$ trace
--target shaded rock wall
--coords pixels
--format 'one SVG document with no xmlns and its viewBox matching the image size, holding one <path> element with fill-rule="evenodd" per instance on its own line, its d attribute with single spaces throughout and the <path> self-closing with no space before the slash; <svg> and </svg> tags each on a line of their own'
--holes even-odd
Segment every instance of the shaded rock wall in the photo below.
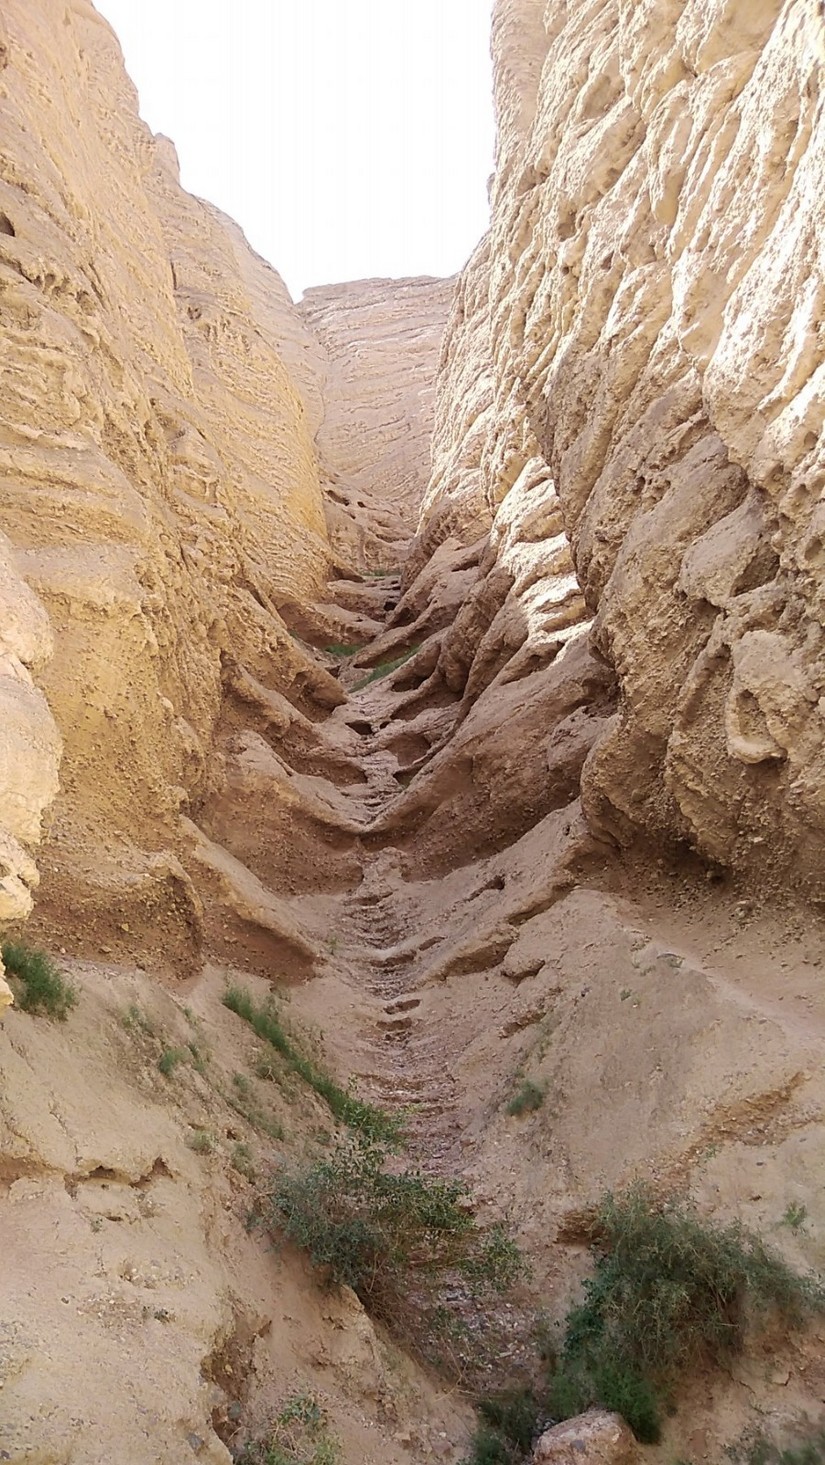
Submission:
<svg viewBox="0 0 825 1465">
<path fill-rule="evenodd" d="M 306 290 L 299 307 L 301 316 L 326 349 L 326 367 L 323 380 L 324 414 L 316 439 L 323 470 L 332 540 L 343 560 L 359 558 L 372 570 L 392 566 L 404 541 L 412 537 L 430 472 L 436 367 L 455 286 L 454 279 L 412 278 L 367 280 Z"/>
<path fill-rule="evenodd" d="M 769 0 L 753 8 L 702 0 L 668 5 L 605 0 L 572 6 L 561 0 L 499 0 L 493 21 L 499 132 L 491 234 L 461 281 L 443 358 L 432 482 L 411 570 L 446 533 L 467 542 L 498 509 L 528 464 L 541 463 L 554 487 L 593 628 L 590 643 L 615 676 L 619 705 L 586 759 L 581 789 L 592 828 L 624 845 L 642 836 L 695 846 L 708 860 L 770 878 L 791 870 L 816 882 L 823 875 L 823 604 L 822 600 L 823 354 L 818 324 L 825 285 L 817 214 L 825 164 L 822 89 L 825 32 L 820 5 Z M 513 591 L 498 551 L 490 548 L 484 621 L 494 620 Z M 460 630 L 462 662 L 469 657 L 466 623 Z M 477 382 L 475 401 L 461 387 Z"/>
</svg>

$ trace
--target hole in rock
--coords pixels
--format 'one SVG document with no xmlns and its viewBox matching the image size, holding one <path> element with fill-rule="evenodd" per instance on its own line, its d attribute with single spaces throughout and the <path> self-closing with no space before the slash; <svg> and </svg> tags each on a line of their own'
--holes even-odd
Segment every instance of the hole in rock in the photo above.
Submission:
<svg viewBox="0 0 825 1465">
<path fill-rule="evenodd" d="M 4 213 L 0 213 L 0 234 L 16 237 L 16 231 L 8 216 Z"/>
</svg>

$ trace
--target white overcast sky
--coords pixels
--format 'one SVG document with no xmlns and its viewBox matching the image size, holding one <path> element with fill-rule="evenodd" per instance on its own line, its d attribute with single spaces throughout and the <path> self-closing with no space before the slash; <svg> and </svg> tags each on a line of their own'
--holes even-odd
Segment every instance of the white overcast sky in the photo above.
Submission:
<svg viewBox="0 0 825 1465">
<path fill-rule="evenodd" d="M 487 226 L 487 179 L 492 170 L 493 130 L 489 49 L 491 0 L 95 0 L 119 36 L 147 123 L 177 143 L 184 187 L 218 205 L 241 224 L 254 248 L 277 268 L 296 297 L 306 286 L 379 275 L 451 274 L 461 267 Z"/>
</svg>

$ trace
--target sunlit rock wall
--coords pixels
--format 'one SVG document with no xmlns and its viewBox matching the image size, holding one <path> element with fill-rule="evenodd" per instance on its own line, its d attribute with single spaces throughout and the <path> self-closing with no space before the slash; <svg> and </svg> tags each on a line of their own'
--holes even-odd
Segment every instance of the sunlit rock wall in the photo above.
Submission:
<svg viewBox="0 0 825 1465">
<path fill-rule="evenodd" d="M 592 625 L 592 646 L 614 671 L 619 702 L 584 764 L 582 789 L 592 827 L 624 845 L 644 834 L 669 843 L 688 842 L 712 862 L 771 876 L 793 869 L 806 878 L 822 878 L 825 823 L 825 642 L 823 636 L 823 255 L 820 218 L 825 173 L 824 20 L 815 0 L 766 0 L 748 7 L 720 0 L 588 0 L 498 0 L 493 35 L 499 131 L 491 233 L 463 279 L 444 350 L 432 481 L 412 568 L 439 515 L 465 539 L 503 503 L 528 464 L 542 463 L 556 493 Z M 513 587 L 495 550 L 496 587 L 488 576 L 487 623 Z"/>
<path fill-rule="evenodd" d="M 250 252 L 237 227 L 179 189 L 172 146 L 152 137 L 138 117 L 137 100 L 112 31 L 85 0 L 12 0 L 4 6 L 0 79 L 4 121 L 0 182 L 0 316 L 4 387 L 0 416 L 0 521 L 11 542 L 8 576 L 22 576 L 28 592 L 3 579 L 4 782 L 28 780 L 25 810 L 14 788 L 0 790 L 0 824 L 6 837 L 33 846 L 40 810 L 54 794 L 58 743 L 43 694 L 65 741 L 61 788 L 44 857 L 43 902 L 117 913 L 127 927 L 135 905 L 160 926 L 191 926 L 197 907 L 178 859 L 180 814 L 192 812 L 217 775 L 209 755 L 227 657 L 289 693 L 320 676 L 276 614 L 279 602 L 311 600 L 326 579 L 328 544 L 314 440 L 321 416 L 316 364 L 323 354 L 307 333 L 276 275 Z M 32 871 L 16 851 L 3 856 L 3 882 L 17 892 L 7 914 L 22 914 Z M 26 742 L 38 750 L 36 779 L 27 774 Z"/>
</svg>

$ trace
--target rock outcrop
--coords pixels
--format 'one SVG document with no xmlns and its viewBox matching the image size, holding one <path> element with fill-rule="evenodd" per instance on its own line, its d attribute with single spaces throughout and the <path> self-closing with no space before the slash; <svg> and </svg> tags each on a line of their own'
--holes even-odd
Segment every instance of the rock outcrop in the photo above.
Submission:
<svg viewBox="0 0 825 1465">
<path fill-rule="evenodd" d="M 623 847 L 645 837 L 695 847 L 708 862 L 772 882 L 790 872 L 815 888 L 823 878 L 823 615 L 822 586 L 823 382 L 817 322 L 824 286 L 817 214 L 823 179 L 821 108 L 825 39 L 821 6 L 774 1 L 755 7 L 596 0 L 584 8 L 535 0 L 500 0 L 493 20 L 499 136 L 491 234 L 463 278 L 445 346 L 433 478 L 421 530 L 426 550 L 440 531 L 475 535 L 537 458 L 555 487 L 580 586 L 594 623 L 590 644 L 614 673 L 618 702 L 585 763 L 581 793 L 593 828 Z M 496 569 L 485 599 L 503 605 L 507 575 Z"/>
<path fill-rule="evenodd" d="M 43 692 L 35 685 L 32 674 L 43 670 L 52 653 L 52 631 L 45 609 L 17 572 L 13 547 L 5 535 L 0 534 L 0 747 L 0 922 L 6 923 L 26 918 L 32 910 L 32 894 L 38 883 L 38 872 L 29 851 L 38 845 L 42 834 L 42 815 L 57 794 L 61 741 Z"/>
</svg>

